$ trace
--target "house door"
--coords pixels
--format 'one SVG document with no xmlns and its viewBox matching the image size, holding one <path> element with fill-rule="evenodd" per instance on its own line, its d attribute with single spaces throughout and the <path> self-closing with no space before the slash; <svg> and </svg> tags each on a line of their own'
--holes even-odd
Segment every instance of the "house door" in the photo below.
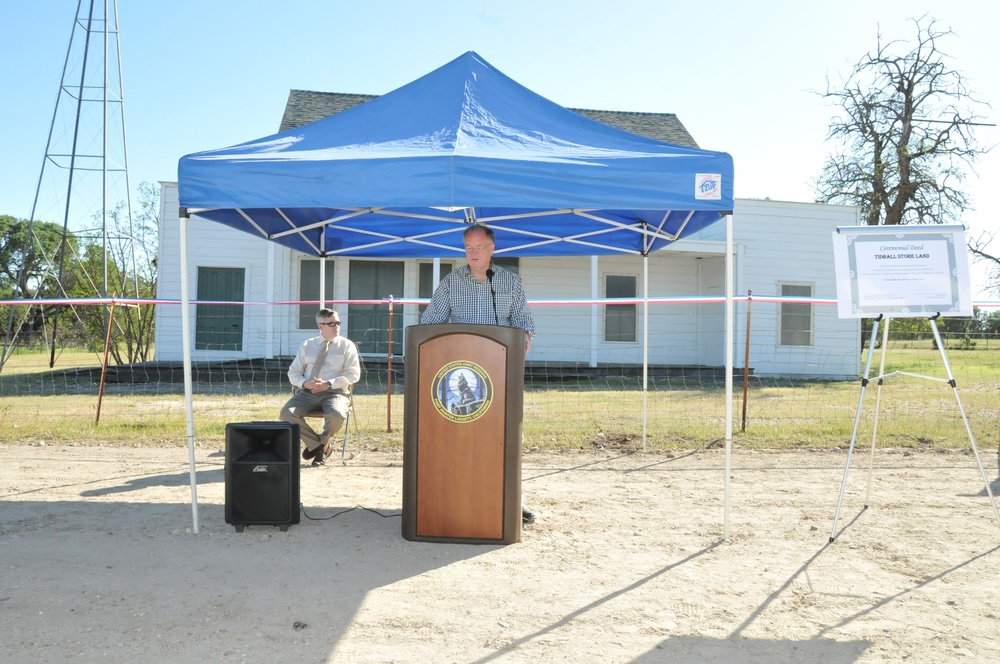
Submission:
<svg viewBox="0 0 1000 664">
<path fill-rule="evenodd" d="M 403 297 L 404 272 L 404 262 L 396 262 L 352 260 L 350 264 L 349 300 L 380 300 L 390 296 Z M 356 343 L 360 352 L 386 355 L 388 349 L 388 330 L 389 320 L 388 307 L 383 304 L 349 304 L 348 309 L 348 337 Z M 403 348 L 402 307 L 398 307 L 395 311 L 393 340 L 394 354 L 399 354 L 399 349 Z"/>
<path fill-rule="evenodd" d="M 238 351 L 242 350 L 243 325 L 243 305 L 213 304 L 198 303 L 196 307 L 195 342 L 195 350 L 221 350 Z M 241 268 L 222 268 L 198 267 L 197 297 L 198 301 L 235 302 L 243 303 L 245 270 Z"/>
</svg>

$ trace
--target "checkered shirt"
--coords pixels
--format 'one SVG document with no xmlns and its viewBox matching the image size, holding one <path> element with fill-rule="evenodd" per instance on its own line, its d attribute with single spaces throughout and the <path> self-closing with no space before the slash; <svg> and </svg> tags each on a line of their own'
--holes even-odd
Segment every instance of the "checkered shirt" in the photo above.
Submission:
<svg viewBox="0 0 1000 664">
<path fill-rule="evenodd" d="M 429 304 L 421 316 L 420 324 L 458 323 L 469 324 L 496 324 L 499 317 L 499 325 L 521 328 L 532 337 L 535 333 L 535 325 L 519 275 L 508 269 L 493 264 L 494 275 L 491 283 L 496 295 L 496 316 L 494 310 L 490 279 L 480 283 L 472 275 L 469 267 L 465 265 L 449 273 L 438 285 Z"/>
</svg>

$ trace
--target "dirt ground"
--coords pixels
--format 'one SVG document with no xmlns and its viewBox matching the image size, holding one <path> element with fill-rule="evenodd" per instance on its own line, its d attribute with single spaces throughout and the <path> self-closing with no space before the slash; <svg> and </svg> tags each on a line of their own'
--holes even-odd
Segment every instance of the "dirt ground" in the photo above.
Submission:
<svg viewBox="0 0 1000 664">
<path fill-rule="evenodd" d="M 523 457 L 523 498 L 540 516 L 515 545 L 481 545 L 411 542 L 401 537 L 402 454 L 367 452 L 344 465 L 336 455 L 326 467 L 301 470 L 302 520 L 286 529 L 252 525 L 241 533 L 225 521 L 224 454 L 213 447 L 196 450 L 199 529 L 193 527 L 187 448 L 0 446 L 0 660 L 7 662 L 695 662 L 798 663 L 1000 661 L 1000 528 L 975 457 L 970 452 L 877 450 L 867 510 L 868 452 L 855 452 L 834 543 L 829 543 L 847 451 L 733 452 L 728 532 L 724 539 L 724 451 L 714 450 L 686 453 L 534 452 Z M 1000 490 L 995 450 L 982 457 L 993 492 Z"/>
</svg>

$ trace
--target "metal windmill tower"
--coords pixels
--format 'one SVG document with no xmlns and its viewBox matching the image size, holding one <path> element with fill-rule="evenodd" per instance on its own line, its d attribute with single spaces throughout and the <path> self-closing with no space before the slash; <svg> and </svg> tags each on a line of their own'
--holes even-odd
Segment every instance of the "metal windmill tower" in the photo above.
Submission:
<svg viewBox="0 0 1000 664">
<path fill-rule="evenodd" d="M 134 279 L 135 251 L 125 129 L 124 98 L 118 23 L 117 0 L 78 0 L 22 254 L 24 258 L 14 295 L 23 299 L 126 296 L 127 284 L 121 283 L 121 276 L 131 271 L 121 263 L 130 260 Z M 19 334 L 41 331 L 50 347 L 50 367 L 54 365 L 59 315 L 68 311 L 79 321 L 78 309 L 72 305 L 22 307 L 10 307 L 0 369 Z M 51 242 L 55 228 L 62 226 L 61 241 Z M 41 226 L 47 230 L 49 242 L 41 242 Z M 106 308 L 102 315 L 105 328 L 109 324 Z M 89 269 L 73 269 L 87 263 Z"/>
</svg>

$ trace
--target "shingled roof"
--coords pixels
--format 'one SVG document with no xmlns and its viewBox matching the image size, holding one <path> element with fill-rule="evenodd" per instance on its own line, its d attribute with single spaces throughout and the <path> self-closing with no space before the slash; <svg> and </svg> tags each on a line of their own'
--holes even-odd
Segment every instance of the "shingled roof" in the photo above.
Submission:
<svg viewBox="0 0 1000 664">
<path fill-rule="evenodd" d="M 568 109 L 577 113 L 620 129 L 676 145 L 695 148 L 699 146 L 674 113 L 649 113 L 580 109 Z M 301 126 L 335 114 L 374 99 L 375 95 L 321 92 L 291 89 L 279 129 L 283 131 Z"/>
</svg>

